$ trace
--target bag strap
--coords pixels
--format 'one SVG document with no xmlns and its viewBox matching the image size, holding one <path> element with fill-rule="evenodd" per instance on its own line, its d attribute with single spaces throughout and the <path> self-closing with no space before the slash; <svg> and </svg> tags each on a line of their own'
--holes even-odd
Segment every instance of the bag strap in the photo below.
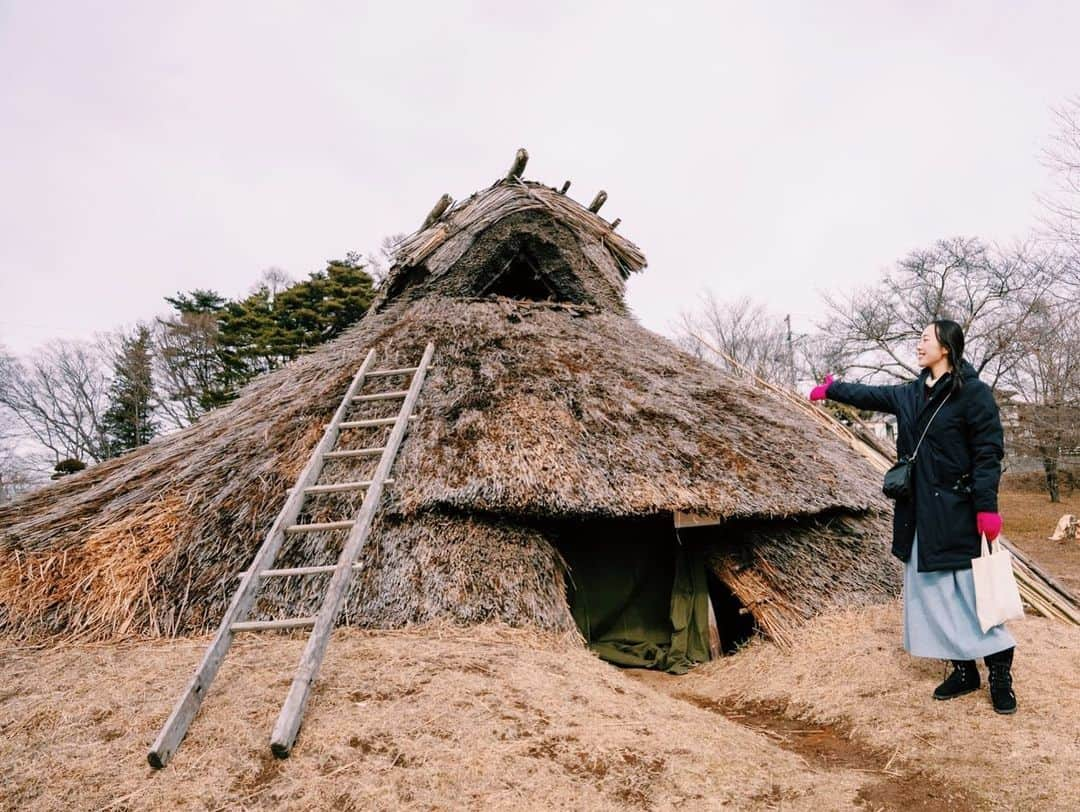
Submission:
<svg viewBox="0 0 1080 812">
<path fill-rule="evenodd" d="M 909 459 L 913 462 L 923 441 L 934 419 L 951 396 L 952 392 L 950 391 L 945 397 L 934 412 L 930 419 L 927 423 L 921 436 L 916 446 Z"/>
</svg>

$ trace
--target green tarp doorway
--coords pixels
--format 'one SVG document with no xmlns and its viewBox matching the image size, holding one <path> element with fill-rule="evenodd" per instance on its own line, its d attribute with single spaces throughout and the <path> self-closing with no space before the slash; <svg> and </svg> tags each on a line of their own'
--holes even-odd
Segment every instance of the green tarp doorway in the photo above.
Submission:
<svg viewBox="0 0 1080 812">
<path fill-rule="evenodd" d="M 695 664 L 709 660 L 709 592 L 701 547 L 681 544 L 669 518 L 652 520 L 600 520 L 578 523 L 560 533 L 559 549 L 568 565 L 568 597 L 575 620 L 590 647 L 606 660 L 622 666 L 652 668 L 683 674 Z"/>
</svg>

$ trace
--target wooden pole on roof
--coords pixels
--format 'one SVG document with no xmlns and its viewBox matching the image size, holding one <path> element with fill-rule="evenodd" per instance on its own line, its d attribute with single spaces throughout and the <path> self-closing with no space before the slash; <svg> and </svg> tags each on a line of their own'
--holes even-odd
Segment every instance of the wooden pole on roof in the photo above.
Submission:
<svg viewBox="0 0 1080 812">
<path fill-rule="evenodd" d="M 601 189 L 597 194 L 588 208 L 588 212 L 597 213 L 607 199 L 607 192 Z"/>
<path fill-rule="evenodd" d="M 569 189 L 571 185 L 571 180 L 566 180 L 563 185 L 559 191 L 559 194 L 565 195 Z"/>
<path fill-rule="evenodd" d="M 444 193 L 438 200 L 435 205 L 425 219 L 421 227 L 421 230 L 428 228 L 436 222 L 445 212 L 449 207 L 453 201 L 452 197 L 448 194 Z"/>
<path fill-rule="evenodd" d="M 519 148 L 516 153 L 514 161 L 506 177 L 507 180 L 521 177 L 527 163 L 529 157 L 527 151 L 523 148 Z"/>
</svg>

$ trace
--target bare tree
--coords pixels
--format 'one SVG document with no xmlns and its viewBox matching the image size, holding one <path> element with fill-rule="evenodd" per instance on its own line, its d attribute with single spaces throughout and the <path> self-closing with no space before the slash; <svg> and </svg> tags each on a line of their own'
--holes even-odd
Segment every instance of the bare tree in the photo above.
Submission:
<svg viewBox="0 0 1080 812">
<path fill-rule="evenodd" d="M 785 321 L 769 314 L 763 306 L 746 297 L 729 302 L 720 301 L 708 290 L 702 297 L 700 307 L 694 311 L 684 311 L 676 331 L 676 340 L 679 345 L 697 356 L 736 373 L 745 368 L 764 379 L 780 385 L 792 386 L 795 362 L 789 328 Z"/>
<path fill-rule="evenodd" d="M 9 357 L 5 364 L 3 385 L 0 389 L 0 402 L 29 435 L 51 452 L 56 461 L 69 458 L 98 462 L 110 456 L 109 442 L 103 424 L 108 388 L 107 366 L 99 348 L 87 342 L 55 341 L 21 362 Z"/>
<path fill-rule="evenodd" d="M 211 407 L 214 393 L 220 386 L 222 362 L 219 352 L 219 311 L 225 300 L 210 291 L 197 291 L 191 296 L 179 296 L 170 300 L 176 310 L 174 315 L 157 319 L 153 327 L 153 382 L 158 398 L 154 404 L 164 422 L 180 429 L 193 423 Z"/>
<path fill-rule="evenodd" d="M 1040 198 L 1046 212 L 1045 221 L 1051 232 L 1061 241 L 1075 250 L 1080 248 L 1080 95 L 1071 98 L 1053 112 L 1058 130 L 1050 139 L 1050 144 L 1043 152 L 1044 164 L 1053 171 L 1054 190 Z"/>
<path fill-rule="evenodd" d="M 43 474 L 44 464 L 19 451 L 19 447 L 23 440 L 22 433 L 16 423 L 17 418 L 8 408 L 0 406 L 0 503 L 8 501 L 20 493 L 47 480 Z M 15 370 L 15 359 L 0 347 L 0 390 L 7 390 L 13 385 Z"/>
<path fill-rule="evenodd" d="M 48 466 L 46 462 L 36 458 L 33 454 L 20 451 L 18 436 L 0 439 L 0 504 L 9 501 L 22 493 L 48 482 L 48 478 L 43 472 Z"/>
<path fill-rule="evenodd" d="M 1042 462 L 1051 502 L 1060 502 L 1059 477 L 1063 457 L 1080 449 L 1080 318 L 1075 305 L 1049 300 L 1037 304 L 1021 341 L 1025 352 L 1008 376 L 1012 398 L 1006 409 L 1011 446 L 1022 454 L 1035 457 Z"/>
<path fill-rule="evenodd" d="M 377 285 L 381 285 L 394 261 L 394 254 L 397 247 L 408 235 L 403 233 L 397 233 L 384 236 L 380 242 L 378 249 L 368 254 L 365 261 L 366 269 Z"/>
<path fill-rule="evenodd" d="M 291 277 L 287 272 L 277 266 L 272 266 L 265 269 L 260 275 L 256 283 L 251 286 L 250 293 L 255 293 L 261 290 L 266 290 L 268 303 L 271 307 L 277 294 L 295 284 L 296 280 Z"/>
<path fill-rule="evenodd" d="M 978 369 L 985 381 L 995 388 L 1019 361 L 1025 351 L 1019 339 L 1023 335 L 1036 303 L 1044 300 L 1060 280 L 1061 267 L 1045 255 L 1024 244 L 1007 251 L 997 250 L 977 238 L 958 238 L 937 241 L 931 248 L 914 251 L 902 260 L 877 283 L 846 296 L 824 295 L 829 319 L 818 327 L 835 340 L 839 358 L 844 359 L 843 368 L 834 371 L 852 371 L 861 376 L 905 381 L 918 374 L 913 347 L 926 324 L 943 317 L 959 322 L 966 335 L 965 357 Z"/>
<path fill-rule="evenodd" d="M 823 380 L 827 375 L 844 369 L 849 359 L 849 352 L 844 340 L 825 331 L 819 330 L 809 334 L 802 334 L 794 338 L 794 345 L 796 369 L 800 380 L 805 384 L 809 382 L 817 383 Z"/>
</svg>

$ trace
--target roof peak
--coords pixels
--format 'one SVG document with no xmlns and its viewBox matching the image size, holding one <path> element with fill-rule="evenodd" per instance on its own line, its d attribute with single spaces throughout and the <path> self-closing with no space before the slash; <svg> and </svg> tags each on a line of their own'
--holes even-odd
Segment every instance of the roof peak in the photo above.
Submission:
<svg viewBox="0 0 1080 812">
<path fill-rule="evenodd" d="M 404 294 L 412 298 L 432 293 L 469 296 L 493 294 L 526 299 L 562 301 L 603 305 L 625 313 L 624 286 L 631 273 L 645 268 L 646 258 L 637 246 L 614 231 L 620 221 L 607 222 L 597 214 L 608 194 L 601 190 L 587 208 L 566 195 L 570 182 L 565 182 L 561 189 L 521 178 L 528 156 L 522 148 L 505 176 L 457 203 L 447 194 L 442 195 L 416 232 L 400 242 L 394 252 L 394 262 L 381 289 L 377 309 Z"/>
</svg>

